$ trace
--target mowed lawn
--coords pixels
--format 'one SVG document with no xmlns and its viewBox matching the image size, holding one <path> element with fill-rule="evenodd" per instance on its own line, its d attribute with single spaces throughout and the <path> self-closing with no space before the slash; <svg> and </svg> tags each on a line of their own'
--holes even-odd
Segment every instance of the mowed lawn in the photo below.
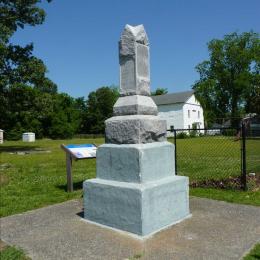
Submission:
<svg viewBox="0 0 260 260">
<path fill-rule="evenodd" d="M 0 203 L 1 207 L 0 212 L 0 216 L 4 216 L 22 212 L 31 209 L 37 208 L 56 203 L 65 201 L 74 198 L 80 198 L 82 195 L 82 182 L 87 179 L 95 177 L 96 160 L 92 159 L 73 161 L 73 179 L 75 192 L 71 193 L 66 193 L 66 172 L 65 153 L 60 147 L 61 144 L 70 144 L 93 143 L 99 145 L 105 141 L 102 139 L 92 139 L 54 140 L 43 139 L 32 143 L 17 142 L 13 141 L 8 141 L 0 146 L 1 155 L 0 160 L 1 188 L 0 192 L 1 198 Z M 37 153 L 19 154 L 30 151 L 31 150 Z M 46 151 L 39 151 L 42 149 Z"/>
<path fill-rule="evenodd" d="M 209 137 L 202 137 L 182 139 L 177 139 L 177 168 L 178 174 L 182 175 L 189 176 L 191 181 L 196 180 L 214 179 L 217 180 L 241 175 L 241 142 L 237 140 L 232 136 L 231 137 L 219 136 L 213 136 Z M 248 172 L 260 173 L 260 138 L 256 139 L 250 139 L 246 140 L 247 173 Z"/>
<path fill-rule="evenodd" d="M 240 159 L 241 161 L 240 142 L 238 141 L 234 141 L 234 138 L 225 137 L 221 136 L 213 136 L 211 137 L 203 137 L 184 139 L 177 139 L 177 144 L 178 174 L 182 175 L 189 176 L 191 181 L 195 180 L 214 179 L 218 179 L 225 178 L 229 176 L 236 176 L 241 174 L 241 166 Z"/>
<path fill-rule="evenodd" d="M 60 148 L 60 144 L 71 144 L 94 143 L 98 145 L 104 143 L 104 139 L 99 138 L 95 139 L 50 140 L 48 139 L 38 140 L 33 143 L 28 143 L 11 141 L 7 141 L 0 145 L 0 207 L 0 217 L 14 214 L 75 198 L 82 198 L 82 182 L 87 179 L 95 177 L 96 162 L 95 159 L 84 160 L 73 162 L 73 178 L 75 191 L 72 193 L 66 193 L 66 176 L 65 155 L 64 151 Z M 209 140 L 202 138 L 193 138 L 193 145 L 190 144 L 191 139 L 181 139 L 177 140 L 178 154 L 183 150 L 183 158 L 178 157 L 180 170 L 186 169 L 184 173 L 191 178 L 191 180 L 198 178 L 206 178 L 216 175 L 219 179 L 223 173 L 217 173 L 216 167 L 217 163 L 222 162 L 228 170 L 228 174 L 237 174 L 240 169 L 240 153 L 239 142 L 235 142 L 228 139 L 228 145 L 217 152 L 210 144 L 214 137 L 209 137 Z M 239 203 L 242 203 L 260 206 L 260 191 L 249 191 L 245 192 L 236 190 L 228 190 L 197 188 L 193 188 L 189 191 L 191 195 L 205 197 Z M 256 156 L 256 163 L 255 169 L 259 169 L 258 157 Z M 258 142 L 256 146 L 253 142 L 255 152 L 259 150 Z"/>
</svg>

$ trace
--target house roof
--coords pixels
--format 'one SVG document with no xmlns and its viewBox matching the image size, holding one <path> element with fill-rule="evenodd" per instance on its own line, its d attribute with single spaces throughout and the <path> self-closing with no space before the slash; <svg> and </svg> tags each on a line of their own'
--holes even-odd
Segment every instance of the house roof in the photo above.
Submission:
<svg viewBox="0 0 260 260">
<path fill-rule="evenodd" d="M 157 105 L 173 104 L 176 103 L 185 103 L 194 93 L 194 91 L 192 90 L 190 91 L 180 92 L 176 93 L 166 94 L 164 95 L 152 96 L 152 98 L 156 104 Z"/>
</svg>

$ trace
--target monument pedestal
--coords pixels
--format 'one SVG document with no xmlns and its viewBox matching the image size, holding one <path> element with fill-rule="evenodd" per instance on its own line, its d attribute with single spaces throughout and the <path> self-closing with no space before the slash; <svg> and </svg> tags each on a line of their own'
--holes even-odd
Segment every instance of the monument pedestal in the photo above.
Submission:
<svg viewBox="0 0 260 260">
<path fill-rule="evenodd" d="M 168 142 L 153 142 L 155 143 L 139 144 L 123 144 L 119 145 L 115 144 L 104 144 L 99 147 L 97 153 L 96 173 L 98 178 L 102 179 L 139 183 L 150 181 L 155 181 L 155 180 L 174 175 L 175 166 L 174 157 L 174 145 Z"/>
<path fill-rule="evenodd" d="M 83 186 L 84 190 L 84 217 L 91 221 L 118 229 L 126 231 L 142 236 L 146 236 L 173 224 L 189 216 L 188 183 L 188 177 L 174 176 L 174 146 L 168 142 L 155 142 L 157 143 L 137 144 L 124 144 L 120 145 L 112 144 L 105 144 L 99 147 L 97 151 L 97 178 L 85 181 Z"/>
<path fill-rule="evenodd" d="M 91 221 L 118 229 L 130 232 L 142 236 L 146 236 L 161 230 L 186 218 L 190 215 L 189 211 L 188 188 L 188 178 L 183 176 L 171 176 L 160 180 L 140 184 L 114 181 L 110 180 L 96 179 L 88 180 L 84 182 L 84 218 Z"/>
</svg>

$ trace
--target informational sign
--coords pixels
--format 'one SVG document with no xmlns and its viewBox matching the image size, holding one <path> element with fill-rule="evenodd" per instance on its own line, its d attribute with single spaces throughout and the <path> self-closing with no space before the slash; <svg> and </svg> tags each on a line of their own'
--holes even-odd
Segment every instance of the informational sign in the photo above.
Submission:
<svg viewBox="0 0 260 260">
<path fill-rule="evenodd" d="M 96 157 L 96 153 L 97 147 L 93 144 L 78 144 L 80 145 L 69 144 L 64 146 L 72 155 L 78 159 L 90 158 L 94 158 Z"/>
<path fill-rule="evenodd" d="M 76 144 L 78 145 L 72 144 L 66 145 L 62 144 L 61 147 L 66 153 L 66 162 L 67 182 L 67 188 L 68 192 L 72 192 L 73 190 L 72 170 L 72 161 L 75 160 L 75 161 L 83 159 L 87 159 L 96 158 L 96 152 L 97 148 L 96 145 L 92 144 Z"/>
</svg>

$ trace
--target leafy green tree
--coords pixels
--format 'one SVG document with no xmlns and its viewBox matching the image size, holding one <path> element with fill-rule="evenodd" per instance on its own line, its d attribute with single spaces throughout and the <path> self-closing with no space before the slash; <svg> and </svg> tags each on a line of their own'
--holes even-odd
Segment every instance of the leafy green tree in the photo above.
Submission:
<svg viewBox="0 0 260 260">
<path fill-rule="evenodd" d="M 260 83 L 259 77 L 260 65 L 260 43 L 259 34 L 252 32 L 246 32 L 241 34 L 234 33 L 227 35 L 222 39 L 214 39 L 208 43 L 209 56 L 209 60 L 204 61 L 196 66 L 196 68 L 201 78 L 194 84 L 195 95 L 202 105 L 204 109 L 204 114 L 208 123 L 217 121 L 217 118 L 231 118 L 232 126 L 237 126 L 240 118 L 244 112 L 254 112 L 252 106 L 252 102 L 255 96 L 255 93 L 259 93 Z"/>
<path fill-rule="evenodd" d="M 260 115 L 260 89 L 259 87 L 256 91 L 255 96 L 251 97 L 251 102 L 248 102 L 249 107 L 250 106 L 247 110 L 247 111 L 251 111 L 253 113 L 258 113 L 256 114 Z"/>
<path fill-rule="evenodd" d="M 46 77 L 47 68 L 41 60 L 33 56 L 33 44 L 31 43 L 23 47 L 18 45 L 14 45 L 10 41 L 11 36 L 15 33 L 18 28 L 22 29 L 27 25 L 34 26 L 43 23 L 45 16 L 45 11 L 36 5 L 43 1 L 37 0 L 0 0 L 0 107 L 1 113 L 0 122 L 1 127 L 5 130 L 7 138 L 16 139 L 21 137 L 21 133 L 25 131 L 35 131 L 40 138 L 44 133 L 44 129 L 41 124 L 42 123 L 37 113 L 37 110 L 41 111 L 45 108 L 37 108 L 37 103 L 40 99 L 41 93 L 49 93 L 53 94 L 57 92 L 57 86 L 51 80 Z"/>
<path fill-rule="evenodd" d="M 74 134 L 78 131 L 81 121 L 80 112 L 77 108 L 75 99 L 64 93 L 52 95 L 53 100 L 53 104 L 52 111 L 47 119 L 47 124 L 49 124 L 46 135 L 54 139 L 63 138 L 72 138 Z"/>
<path fill-rule="evenodd" d="M 5 115 L 2 119 L 3 128 L 10 130 L 6 132 L 6 138 L 15 140 L 21 138 L 23 132 L 28 131 L 36 132 L 39 137 L 41 137 L 41 125 L 39 120 L 35 116 L 35 111 L 34 107 L 35 99 L 38 91 L 37 90 L 22 84 L 15 84 L 17 85 L 12 85 L 6 94 L 7 106 L 9 108 L 4 110 Z"/>
<path fill-rule="evenodd" d="M 76 110 L 77 110 L 79 117 L 79 123 L 77 131 L 78 134 L 85 134 L 86 132 L 86 127 L 87 109 L 87 101 L 83 98 L 85 97 L 78 97 L 80 98 L 76 98 L 74 104 Z"/>
<path fill-rule="evenodd" d="M 163 95 L 168 93 L 168 89 L 166 88 L 158 88 L 153 92 L 151 92 L 151 95 L 154 96 L 159 95 Z"/>
<path fill-rule="evenodd" d="M 42 2 L 41 0 L 0 0 L 0 19 L 1 17 L 0 24 L 0 34 L 1 40 L 7 42 L 14 32 L 19 28 L 23 28 L 27 24 L 32 26 L 43 23 L 45 16 L 44 10 L 36 6 L 36 4 Z M 50 2 L 50 0 L 47 1 Z"/>
<path fill-rule="evenodd" d="M 42 90 L 42 91 L 55 93 L 57 90 L 57 86 L 45 76 L 47 69 L 42 61 L 32 55 L 33 47 L 33 43 L 29 44 L 24 47 L 10 43 L 10 38 L 15 32 L 19 28 L 23 29 L 25 25 L 29 25 L 34 26 L 43 23 L 45 16 L 44 10 L 36 6 L 37 4 L 43 1 L 38 0 L 0 0 L 0 83 L 1 91 L 7 88 L 7 89 L 14 84 L 21 83 L 36 87 Z"/>
<path fill-rule="evenodd" d="M 64 93 L 57 93 L 57 86 L 51 80 L 46 77 L 47 68 L 41 60 L 33 56 L 33 44 L 29 44 L 25 46 L 13 45 L 10 41 L 11 36 L 15 33 L 18 28 L 22 29 L 27 25 L 34 26 L 43 23 L 45 16 L 45 11 L 36 5 L 43 1 L 37 0 L 0 0 L 0 111 L 1 109 L 0 125 L 5 131 L 7 139 L 20 139 L 23 132 L 28 131 L 35 132 L 37 138 L 43 137 L 60 138 L 71 138 L 75 133 L 80 132 L 100 133 L 104 131 L 104 120 L 112 115 L 112 108 L 118 96 L 118 90 L 114 87 L 103 87 L 94 92 L 90 93 L 89 97 L 87 101 L 82 98 L 75 99 Z"/>
<path fill-rule="evenodd" d="M 100 88 L 93 92 L 92 92 L 88 95 L 87 106 L 87 111 L 86 116 L 84 119 L 84 126 L 85 132 L 90 133 L 104 133 L 105 128 L 104 121 L 108 118 L 112 116 L 113 112 L 113 106 L 118 98 L 119 96 L 119 92 L 117 88 L 113 86 L 109 87 L 105 86 Z"/>
</svg>

